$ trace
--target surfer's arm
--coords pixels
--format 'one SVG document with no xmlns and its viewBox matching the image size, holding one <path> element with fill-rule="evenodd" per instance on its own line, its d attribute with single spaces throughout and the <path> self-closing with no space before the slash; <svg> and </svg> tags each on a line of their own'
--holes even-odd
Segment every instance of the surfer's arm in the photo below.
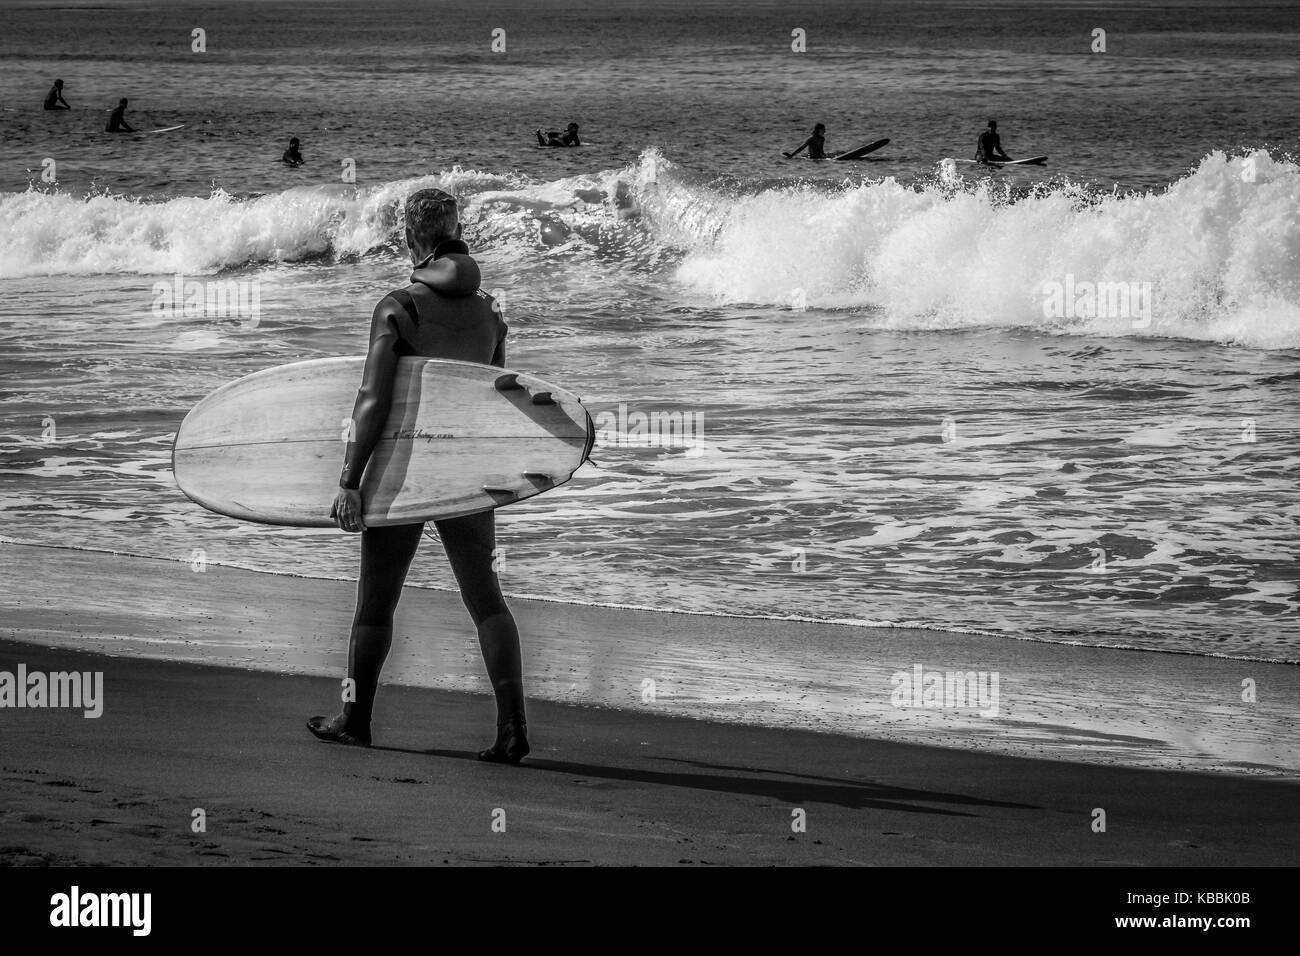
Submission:
<svg viewBox="0 0 1300 956">
<path fill-rule="evenodd" d="M 377 444 L 391 408 L 394 378 L 398 360 L 397 346 L 399 341 L 395 320 L 396 310 L 400 308 L 390 297 L 385 297 L 376 308 L 372 321 L 370 344 L 364 367 L 362 384 L 358 392 L 350 424 L 351 432 L 345 453 L 345 460 L 339 483 L 342 489 L 358 489 L 368 461 Z"/>
<path fill-rule="evenodd" d="M 811 140 L 807 140 L 793 151 L 785 154 L 787 157 L 792 158 L 808 147 Z"/>
</svg>

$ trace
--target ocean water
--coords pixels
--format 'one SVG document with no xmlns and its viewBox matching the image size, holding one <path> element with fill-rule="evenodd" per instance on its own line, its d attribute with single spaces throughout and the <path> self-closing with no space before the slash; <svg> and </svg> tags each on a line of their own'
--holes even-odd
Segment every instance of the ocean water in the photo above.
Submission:
<svg viewBox="0 0 1300 956">
<path fill-rule="evenodd" d="M 589 464 L 566 487 L 500 512 L 508 593 L 659 609 L 977 630 L 1016 638 L 1300 661 L 1299 491 L 1300 324 L 1300 21 L 1293 5 L 854 2 L 429 4 L 248 2 L 227 4 L 31 3 L 0 6 L 0 534 L 9 538 L 339 578 L 355 574 L 356 540 L 338 533 L 266 528 L 210 515 L 184 499 L 170 476 L 170 441 L 186 410 L 218 384 L 273 364 L 363 351 L 372 304 L 407 276 L 397 211 L 411 190 L 437 184 L 463 199 L 466 233 L 512 325 L 509 362 L 577 391 L 598 417 L 677 412 L 704 426 L 691 445 L 636 445 L 607 428 Z M 257 316 L 158 307 L 177 277 L 256 292 Z M 991 173 L 940 162 L 969 156 L 989 115 L 1012 156 L 1048 153 L 1049 166 Z M 886 135 L 894 141 L 869 162 L 837 164 L 782 159 L 821 120 L 833 151 Z M 98 132 L 117 97 L 128 96 L 138 129 L 187 124 L 176 132 L 115 137 Z M 583 149 L 533 149 L 532 129 L 581 122 Z M 413 567 L 412 584 L 454 586 L 437 547 Z M 1131 296 L 1097 309 L 1078 297 L 1089 282 L 1119 285 Z M 44 113 L 39 104 L 53 76 L 63 77 L 72 112 Z M 309 165 L 293 171 L 275 163 L 289 135 L 300 136 Z M 1106 30 L 1107 52 L 1090 52 L 1094 28 Z M 791 52 L 793 29 L 806 30 L 807 53 Z M 207 52 L 191 52 L 192 29 L 205 29 Z"/>
</svg>

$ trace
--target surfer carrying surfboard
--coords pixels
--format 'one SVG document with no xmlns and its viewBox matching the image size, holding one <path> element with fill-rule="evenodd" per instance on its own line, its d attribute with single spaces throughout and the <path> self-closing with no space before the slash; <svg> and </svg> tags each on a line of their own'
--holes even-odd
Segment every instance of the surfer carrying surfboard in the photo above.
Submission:
<svg viewBox="0 0 1300 956">
<path fill-rule="evenodd" d="M 981 163 L 988 163 L 994 161 L 1006 162 L 1011 161 L 1011 157 L 1004 152 L 1001 146 L 996 120 L 990 119 L 986 130 L 982 132 L 978 138 L 975 160 Z"/>
<path fill-rule="evenodd" d="M 439 189 L 423 189 L 408 197 L 404 210 L 406 241 L 415 266 L 410 284 L 383 297 L 374 310 L 362 382 L 353 411 L 351 435 L 331 516 L 342 530 L 361 533 L 361 561 L 356 610 L 350 636 L 348 672 L 355 695 L 334 718 L 312 717 L 307 726 L 316 737 L 331 742 L 369 747 L 371 716 L 381 670 L 391 645 L 393 618 L 407 572 L 423 535 L 423 522 L 368 528 L 363 523 L 362 477 L 390 413 L 398 358 L 417 355 L 504 367 L 507 328 L 493 299 L 479 289 L 480 271 L 463 240 L 456 199 Z M 519 636 L 516 623 L 502 596 L 496 572 L 494 510 L 434 522 L 476 630 L 497 703 L 497 737 L 492 747 L 477 754 L 481 760 L 517 764 L 528 752 Z"/>
<path fill-rule="evenodd" d="M 824 151 L 825 143 L 825 125 L 817 122 L 810 137 L 794 151 L 782 153 L 788 158 L 793 158 L 807 147 L 810 159 L 818 160 L 827 158 Z"/>
</svg>

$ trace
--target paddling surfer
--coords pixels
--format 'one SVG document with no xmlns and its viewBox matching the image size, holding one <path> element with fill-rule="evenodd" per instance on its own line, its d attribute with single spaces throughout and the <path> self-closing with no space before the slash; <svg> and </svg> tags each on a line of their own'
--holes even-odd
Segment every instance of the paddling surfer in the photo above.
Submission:
<svg viewBox="0 0 1300 956">
<path fill-rule="evenodd" d="M 121 98 L 117 107 L 113 109 L 105 129 L 106 132 L 121 132 L 132 133 L 136 132 L 125 120 L 124 115 L 128 102 L 127 98 Z"/>
<path fill-rule="evenodd" d="M 56 79 L 53 84 L 44 101 L 43 108 L 46 110 L 68 110 L 72 108 L 68 105 L 63 96 L 63 92 L 64 81 L 61 79 Z"/>
<path fill-rule="evenodd" d="M 578 136 L 579 125 L 575 122 L 570 122 L 564 131 L 553 130 L 547 131 L 545 136 L 540 128 L 535 131 L 539 146 L 546 147 L 574 147 L 582 145 Z"/>
<path fill-rule="evenodd" d="M 340 485 L 331 515 L 342 530 L 361 533 L 361 558 L 357 602 L 350 639 L 348 672 L 356 695 L 335 718 L 313 717 L 307 722 L 311 732 L 324 741 L 369 746 L 371 717 L 380 673 L 392 641 L 393 615 L 401 595 L 403 583 L 422 536 L 423 522 L 367 529 L 363 520 L 364 504 L 360 486 L 367 462 L 378 442 L 391 407 L 397 361 L 400 356 L 424 356 L 504 366 L 506 326 L 492 297 L 479 290 L 480 271 L 463 240 L 456 199 L 439 189 L 423 189 L 407 198 L 404 213 L 407 245 L 415 265 L 410 284 L 383 297 L 374 310 L 362 384 L 354 407 L 352 440 L 347 444 Z M 519 635 L 515 621 L 502 596 L 494 566 L 495 532 L 494 511 L 434 521 L 467 608 L 474 622 L 497 706 L 497 737 L 492 747 L 479 753 L 480 760 L 516 763 L 528 753 Z"/>
<path fill-rule="evenodd" d="M 1003 151 L 995 120 L 990 119 L 986 130 L 981 133 L 978 139 L 975 160 L 982 163 L 989 163 L 995 161 L 1006 162 L 1012 159 Z"/>
<path fill-rule="evenodd" d="M 824 150 L 825 142 L 825 125 L 817 122 L 812 133 L 807 140 L 792 152 L 786 152 L 782 154 L 788 158 L 793 158 L 807 147 L 810 159 L 819 160 L 827 158 Z"/>
</svg>

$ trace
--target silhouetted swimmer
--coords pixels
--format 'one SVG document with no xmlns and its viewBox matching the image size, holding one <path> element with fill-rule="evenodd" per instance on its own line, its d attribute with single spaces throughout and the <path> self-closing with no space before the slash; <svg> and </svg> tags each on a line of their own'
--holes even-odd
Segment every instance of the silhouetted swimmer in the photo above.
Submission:
<svg viewBox="0 0 1300 956">
<path fill-rule="evenodd" d="M 125 120 L 124 115 L 128 102 L 127 98 L 122 98 L 119 102 L 118 106 L 112 111 L 105 130 L 107 132 L 121 132 L 132 133 L 136 132 Z"/>
<path fill-rule="evenodd" d="M 548 147 L 563 147 L 582 146 L 578 133 L 579 127 L 576 122 L 570 122 L 564 131 L 550 130 L 544 135 L 540 128 L 535 131 L 539 146 Z"/>
<path fill-rule="evenodd" d="M 305 161 L 300 151 L 300 142 L 298 138 L 294 137 L 289 140 L 289 146 L 282 155 L 282 162 L 291 166 L 299 166 L 304 165 Z"/>
<path fill-rule="evenodd" d="M 990 119 L 986 130 L 980 134 L 978 139 L 975 160 L 982 163 L 988 163 L 994 161 L 1011 161 L 1011 157 L 1004 152 L 1000 143 L 1000 138 L 997 132 L 997 124 L 995 120 Z"/>
<path fill-rule="evenodd" d="M 44 110 L 67 110 L 71 108 L 69 104 L 64 100 L 62 91 L 65 82 L 61 79 L 56 79 L 52 87 L 44 100 Z"/>
<path fill-rule="evenodd" d="M 793 158 L 806 148 L 808 149 L 809 158 L 816 160 L 825 159 L 826 155 L 824 150 L 825 140 L 825 124 L 817 123 L 810 137 L 794 151 L 782 153 L 788 158 Z"/>
</svg>

